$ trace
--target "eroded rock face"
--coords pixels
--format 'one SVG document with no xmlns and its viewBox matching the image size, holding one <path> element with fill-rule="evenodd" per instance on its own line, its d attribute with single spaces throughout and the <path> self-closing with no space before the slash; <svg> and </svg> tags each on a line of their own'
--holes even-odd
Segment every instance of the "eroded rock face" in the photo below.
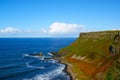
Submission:
<svg viewBox="0 0 120 80">
<path fill-rule="evenodd" d="M 107 37 L 111 38 L 112 34 L 111 32 L 89 32 L 87 33 L 80 33 L 79 37 L 86 38 L 95 38 L 100 39 L 98 38 L 102 39 L 105 39 Z"/>
<path fill-rule="evenodd" d="M 113 42 L 109 49 L 110 49 L 111 54 L 116 55 L 116 54 L 120 54 L 120 33 L 119 33 L 117 34 L 116 34 L 113 40 Z"/>
<path fill-rule="evenodd" d="M 100 39 L 98 38 L 102 39 L 109 38 L 111 40 L 112 40 L 116 37 L 114 36 L 120 36 L 120 31 L 105 31 L 107 32 L 103 31 L 104 32 L 100 31 L 102 32 L 93 32 L 81 33 L 80 32 L 79 37 L 84 38 L 95 38 Z"/>
</svg>

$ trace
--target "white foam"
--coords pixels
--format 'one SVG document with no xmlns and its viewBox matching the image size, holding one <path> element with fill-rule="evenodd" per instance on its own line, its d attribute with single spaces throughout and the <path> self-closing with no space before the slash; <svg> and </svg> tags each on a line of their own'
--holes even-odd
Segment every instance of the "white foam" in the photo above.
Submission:
<svg viewBox="0 0 120 80">
<path fill-rule="evenodd" d="M 29 56 L 29 54 L 23 54 L 23 56 Z"/>
<path fill-rule="evenodd" d="M 30 79 L 23 79 L 26 80 L 50 80 L 56 77 L 56 76 L 62 74 L 60 75 L 65 75 L 65 73 L 63 71 L 65 67 L 66 66 L 62 64 L 58 64 L 61 65 L 56 69 L 47 73 L 43 74 L 37 75 Z"/>
<path fill-rule="evenodd" d="M 51 59 L 50 62 L 55 63 L 60 62 L 57 60 Z"/>
<path fill-rule="evenodd" d="M 44 67 L 38 67 L 30 65 L 28 64 L 30 63 L 26 63 L 26 66 L 30 68 L 33 68 L 44 69 Z"/>
<path fill-rule="evenodd" d="M 53 54 L 49 52 L 48 55 L 53 56 Z"/>
<path fill-rule="evenodd" d="M 23 54 L 23 56 L 32 57 L 41 59 L 43 57 L 39 56 L 34 56 L 27 54 Z"/>
</svg>

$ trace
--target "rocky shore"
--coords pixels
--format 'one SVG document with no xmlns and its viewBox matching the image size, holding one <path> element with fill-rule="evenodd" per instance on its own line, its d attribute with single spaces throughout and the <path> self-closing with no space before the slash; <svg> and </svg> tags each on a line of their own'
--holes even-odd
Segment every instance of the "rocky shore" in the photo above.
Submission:
<svg viewBox="0 0 120 80">
<path fill-rule="evenodd" d="M 70 80 L 75 80 L 75 74 L 73 73 L 71 67 L 72 69 L 72 65 L 66 61 L 65 60 L 63 57 L 65 57 L 60 55 L 56 52 L 49 52 L 49 56 L 50 55 L 52 56 L 49 58 L 44 58 L 44 60 L 49 59 L 54 59 L 60 61 L 58 62 L 65 65 L 65 69 L 63 71 L 67 73 L 70 77 Z M 44 55 L 40 54 L 30 54 L 30 56 L 38 56 L 42 57 Z"/>
<path fill-rule="evenodd" d="M 58 60 L 60 61 L 60 63 L 64 64 L 66 66 L 64 70 L 66 71 L 64 72 L 67 72 L 68 76 L 69 74 L 71 79 L 69 80 L 77 80 L 75 79 L 76 75 L 72 72 L 72 65 L 62 59 Z"/>
<path fill-rule="evenodd" d="M 62 58 L 64 57 L 55 57 L 54 59 L 59 61 L 60 63 L 65 65 L 65 67 L 64 71 L 70 76 L 70 80 L 77 80 L 75 79 L 76 75 L 72 72 L 72 65 L 66 61 L 64 61 L 66 60 Z"/>
<path fill-rule="evenodd" d="M 65 62 L 64 56 L 62 56 L 56 52 L 49 52 L 54 55 L 53 56 L 54 59 L 59 61 L 60 63 L 65 65 L 65 67 L 64 71 L 70 76 L 70 80 L 76 80 L 75 77 L 76 76 L 72 71 L 72 65 L 66 61 Z"/>
</svg>

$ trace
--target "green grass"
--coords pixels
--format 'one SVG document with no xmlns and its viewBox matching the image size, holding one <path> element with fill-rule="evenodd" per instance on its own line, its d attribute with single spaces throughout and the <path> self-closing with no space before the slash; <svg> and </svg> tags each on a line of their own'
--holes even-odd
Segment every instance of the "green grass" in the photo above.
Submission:
<svg viewBox="0 0 120 80">
<path fill-rule="evenodd" d="M 113 64 L 112 65 L 108 70 L 105 76 L 104 80 L 120 80 L 120 59 L 115 59 Z"/>
<path fill-rule="evenodd" d="M 113 38 L 111 40 L 111 35 L 109 34 L 114 33 L 115 33 L 117 32 L 109 31 L 104 32 L 106 31 L 102 32 L 95 32 L 87 33 L 87 36 L 85 37 L 80 37 L 73 43 L 71 45 L 64 48 L 60 50 L 60 53 L 64 55 L 69 55 L 76 54 L 78 56 L 85 56 L 90 59 L 99 59 L 103 57 L 108 57 L 109 53 L 109 46 L 111 45 Z M 95 38 L 94 39 L 94 34 L 95 36 L 96 37 L 97 35 L 97 38 Z M 106 34 L 101 34 L 104 33 Z"/>
<path fill-rule="evenodd" d="M 83 56 L 87 58 L 87 61 L 88 59 L 90 63 L 90 60 L 95 67 L 96 65 L 98 62 L 99 61 L 106 60 L 110 61 L 108 60 L 112 58 L 112 60 L 115 61 L 111 67 L 110 67 L 106 73 L 104 80 L 120 80 L 120 60 L 119 58 L 119 63 L 118 65 L 118 60 L 116 60 L 116 57 L 112 56 L 111 58 L 111 55 L 109 49 L 109 48 L 113 43 L 114 38 L 116 33 L 120 32 L 120 31 L 103 31 L 101 32 L 96 32 L 82 33 L 78 39 L 70 45 L 66 47 L 61 49 L 59 52 L 59 54 L 62 54 L 60 55 L 67 57 L 68 55 L 68 57 L 73 55 L 75 54 L 77 56 Z M 80 68 L 77 68 L 77 66 L 73 66 L 76 68 L 72 68 L 75 69 L 74 71 L 79 72 L 81 71 L 76 70 L 79 69 Z M 79 74 L 78 72 L 77 74 Z M 88 78 L 88 76 L 86 77 Z M 88 80 L 90 79 L 86 79 Z"/>
</svg>

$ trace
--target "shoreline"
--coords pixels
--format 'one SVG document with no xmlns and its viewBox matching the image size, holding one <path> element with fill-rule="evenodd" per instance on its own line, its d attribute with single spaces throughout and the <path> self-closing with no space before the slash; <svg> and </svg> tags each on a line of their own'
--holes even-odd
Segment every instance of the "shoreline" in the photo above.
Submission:
<svg viewBox="0 0 120 80">
<path fill-rule="evenodd" d="M 53 59 L 60 61 L 58 62 L 65 65 L 65 67 L 63 71 L 67 73 L 68 76 L 69 74 L 70 80 L 75 80 L 75 75 L 72 71 L 71 66 L 68 64 L 70 63 L 68 63 L 62 59 L 61 58 L 62 57 L 56 58 Z"/>
<path fill-rule="evenodd" d="M 69 74 L 70 80 L 76 80 L 76 75 L 73 73 L 71 67 L 72 69 L 72 65 L 69 63 L 65 61 L 66 60 L 62 58 L 64 57 L 60 55 L 56 52 L 49 52 L 53 55 L 53 59 L 58 60 L 58 62 L 65 65 L 65 67 L 63 71 L 67 73 L 68 76 Z"/>
<path fill-rule="evenodd" d="M 60 60 L 59 61 L 60 63 L 65 65 L 65 67 L 63 71 L 67 73 L 68 76 L 69 74 L 70 80 L 74 80 L 72 76 L 68 70 L 68 65 L 64 63 Z"/>
</svg>

